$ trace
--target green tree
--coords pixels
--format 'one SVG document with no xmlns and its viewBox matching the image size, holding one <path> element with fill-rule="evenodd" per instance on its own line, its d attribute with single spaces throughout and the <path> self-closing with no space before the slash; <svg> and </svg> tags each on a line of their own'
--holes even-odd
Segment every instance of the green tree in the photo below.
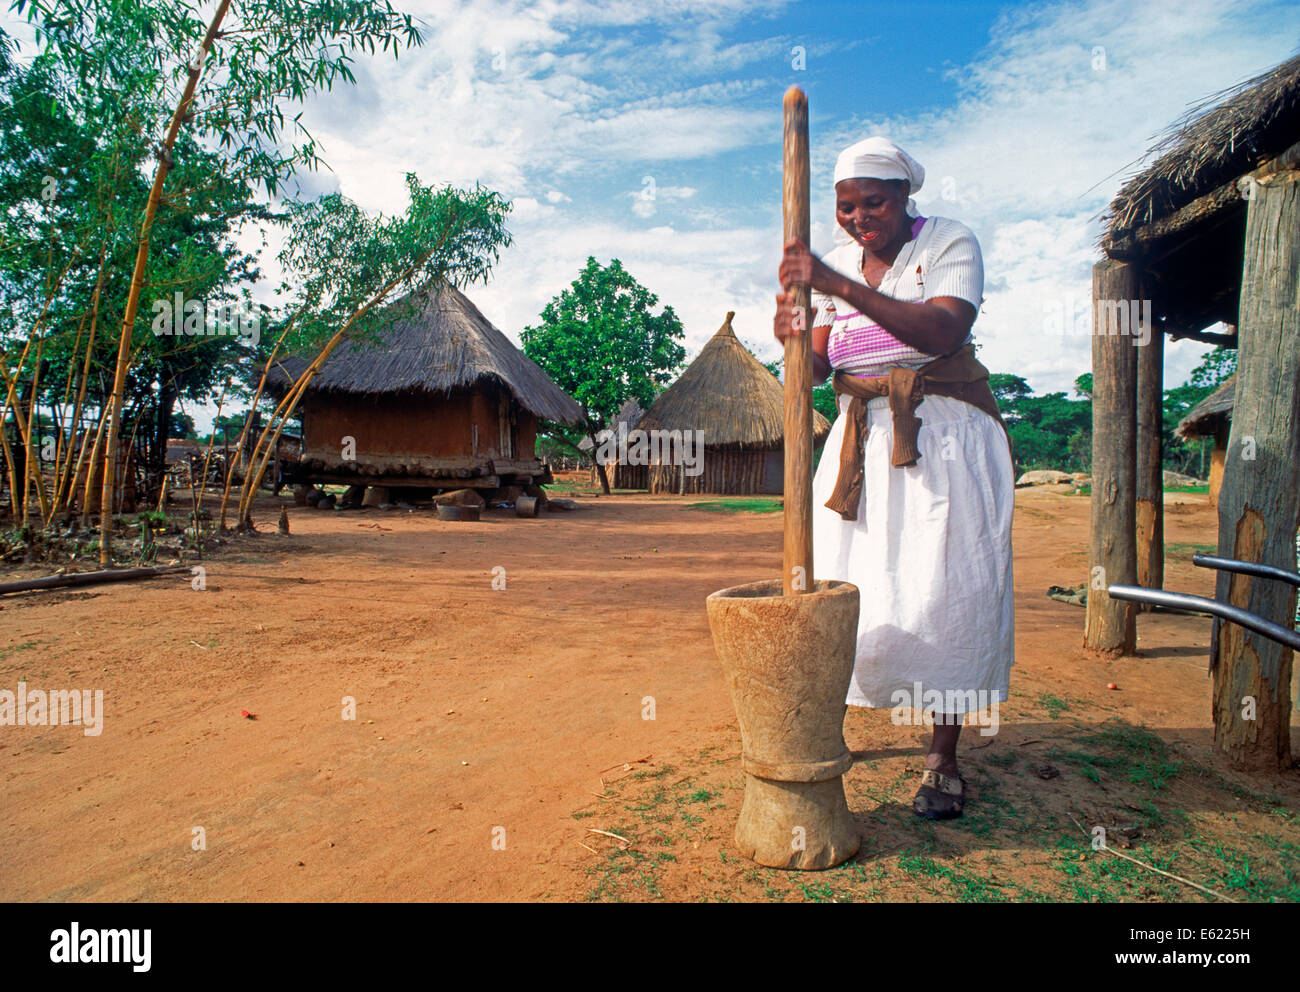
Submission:
<svg viewBox="0 0 1300 992">
<path fill-rule="evenodd" d="M 990 377 L 990 386 L 997 401 L 1012 442 L 1017 474 L 1028 469 L 1048 468 L 1086 472 L 1090 463 L 1091 415 L 1090 383 L 1090 377 L 1081 376 L 1076 380 L 1075 391 L 1085 398 L 1072 401 L 1063 391 L 1036 397 L 1025 378 L 1005 373 L 992 373 Z"/>
<path fill-rule="evenodd" d="M 38 311 L 8 383 L 6 408 L 29 356 L 38 368 L 45 339 L 37 332 L 46 312 L 54 319 L 63 284 L 75 263 L 98 257 L 95 300 L 102 290 L 118 303 L 105 308 L 117 328 L 109 394 L 101 399 L 109 425 L 100 458 L 112 468 L 118 432 L 132 396 L 211 386 L 211 382 L 183 382 L 188 371 L 210 380 L 216 353 L 136 371 L 135 362 L 151 348 L 134 334 L 137 312 L 157 287 L 157 250 L 173 248 L 172 270 L 186 286 L 223 294 L 238 263 L 225 246 L 214 252 L 228 264 L 213 267 L 214 244 L 192 251 L 166 230 L 169 210 L 179 223 L 232 223 L 231 199 L 255 189 L 270 197 L 293 171 L 319 164 L 314 143 L 297 116 L 286 126 L 285 105 L 342 80 L 352 82 L 352 53 L 397 50 L 420 40 L 410 18 L 375 0 L 243 0 L 232 10 L 230 0 L 219 0 L 215 8 L 198 0 L 62 0 L 17 0 L 12 7 L 36 26 L 43 69 L 60 82 L 59 110 L 95 138 L 91 152 L 64 176 L 51 173 L 85 209 L 71 211 L 69 224 L 46 224 L 39 242 L 45 249 L 43 288 L 24 317 Z M 124 274 L 107 239 L 121 235 L 131 247 L 130 279 L 120 296 L 114 280 Z M 108 556 L 112 471 L 105 473 L 104 559 Z M 153 183 L 145 197 L 120 196 L 152 172 Z M 157 436 L 166 437 L 166 416 L 160 416 Z M 201 202 L 217 190 L 217 204 Z M 48 505 L 38 483 L 43 514 Z M 93 349 L 88 341 L 86 369 Z"/>
<path fill-rule="evenodd" d="M 1213 443 L 1212 439 L 1204 438 L 1187 441 L 1177 436 L 1175 432 L 1179 423 L 1194 407 L 1218 388 L 1236 371 L 1236 350 L 1217 347 L 1205 353 L 1184 384 L 1165 390 L 1162 399 L 1162 425 L 1164 448 L 1164 467 L 1181 473 L 1202 474 L 1205 454 Z"/>
<path fill-rule="evenodd" d="M 629 397 L 646 409 L 679 368 L 685 356 L 682 324 L 670 306 L 655 314 L 658 297 L 637 282 L 616 258 L 603 267 L 591 256 L 578 278 L 543 308 L 539 325 L 526 327 L 520 335 L 525 354 L 543 368 L 552 379 L 581 404 L 584 421 L 581 434 L 592 441 L 590 453 L 605 493 L 611 492 L 605 466 L 598 461 L 596 435 Z M 576 438 L 561 425 L 546 424 L 546 432 L 563 437 L 576 452 Z"/>
</svg>

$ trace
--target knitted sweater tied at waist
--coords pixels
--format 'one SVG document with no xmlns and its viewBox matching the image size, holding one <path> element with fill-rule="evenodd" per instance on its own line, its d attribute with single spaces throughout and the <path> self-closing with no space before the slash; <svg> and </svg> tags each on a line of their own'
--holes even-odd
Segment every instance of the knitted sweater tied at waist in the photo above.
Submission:
<svg viewBox="0 0 1300 992">
<path fill-rule="evenodd" d="M 915 411 L 926 394 L 957 399 L 968 403 L 989 414 L 1007 431 L 988 381 L 989 371 L 975 358 L 974 344 L 968 344 L 951 355 L 938 358 L 917 369 L 897 367 L 890 369 L 888 375 L 861 378 L 838 370 L 832 382 L 837 395 L 851 396 L 840 456 L 839 474 L 831 497 L 825 505 L 847 521 L 856 521 L 864 483 L 864 446 L 868 436 L 868 402 L 874 398 L 888 397 L 893 429 L 892 466 L 897 467 L 913 466 L 919 460 L 918 435 L 922 422 Z"/>
</svg>

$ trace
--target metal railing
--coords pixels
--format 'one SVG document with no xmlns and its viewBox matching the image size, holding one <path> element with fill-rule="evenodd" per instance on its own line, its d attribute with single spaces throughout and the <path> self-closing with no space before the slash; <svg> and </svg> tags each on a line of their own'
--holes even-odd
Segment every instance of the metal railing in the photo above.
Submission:
<svg viewBox="0 0 1300 992">
<path fill-rule="evenodd" d="M 1232 622 L 1300 652 L 1300 632 L 1269 620 L 1247 610 L 1211 599 L 1188 594 L 1128 585 L 1112 585 L 1108 587 L 1108 594 L 1115 599 L 1152 605 L 1179 612 L 1207 615 Z M 1273 566 L 1196 553 L 1193 557 L 1194 565 L 1285 582 L 1300 588 L 1300 574 Z"/>
</svg>

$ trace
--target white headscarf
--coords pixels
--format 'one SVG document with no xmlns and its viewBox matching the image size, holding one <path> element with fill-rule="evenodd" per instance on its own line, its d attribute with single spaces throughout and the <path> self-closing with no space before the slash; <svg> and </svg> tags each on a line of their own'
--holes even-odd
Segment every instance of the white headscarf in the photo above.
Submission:
<svg viewBox="0 0 1300 992">
<path fill-rule="evenodd" d="M 909 194 L 918 191 L 923 185 L 925 170 L 918 162 L 886 137 L 874 136 L 851 145 L 841 152 L 836 162 L 834 173 L 834 182 L 855 178 L 868 178 L 884 180 L 907 179 L 910 185 Z M 914 217 L 920 216 L 915 203 L 909 196 L 906 209 L 909 216 Z"/>
</svg>

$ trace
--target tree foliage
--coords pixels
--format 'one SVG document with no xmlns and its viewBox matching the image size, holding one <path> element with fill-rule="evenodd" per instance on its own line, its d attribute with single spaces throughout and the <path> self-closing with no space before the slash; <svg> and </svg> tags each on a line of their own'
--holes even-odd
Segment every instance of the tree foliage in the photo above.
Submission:
<svg viewBox="0 0 1300 992">
<path fill-rule="evenodd" d="M 628 399 L 634 399 L 645 410 L 682 365 L 685 356 L 682 324 L 670 306 L 654 314 L 659 298 L 637 282 L 616 258 L 603 267 L 591 256 L 577 279 L 543 308 L 538 325 L 525 328 L 521 335 L 525 354 L 543 368 L 554 381 L 580 403 L 585 421 L 580 433 L 549 423 L 543 429 L 566 440 L 577 452 L 576 442 L 584 436 L 592 440 L 591 457 L 595 460 L 597 434 Z M 603 467 L 597 465 L 603 488 L 610 491 Z"/>
</svg>

